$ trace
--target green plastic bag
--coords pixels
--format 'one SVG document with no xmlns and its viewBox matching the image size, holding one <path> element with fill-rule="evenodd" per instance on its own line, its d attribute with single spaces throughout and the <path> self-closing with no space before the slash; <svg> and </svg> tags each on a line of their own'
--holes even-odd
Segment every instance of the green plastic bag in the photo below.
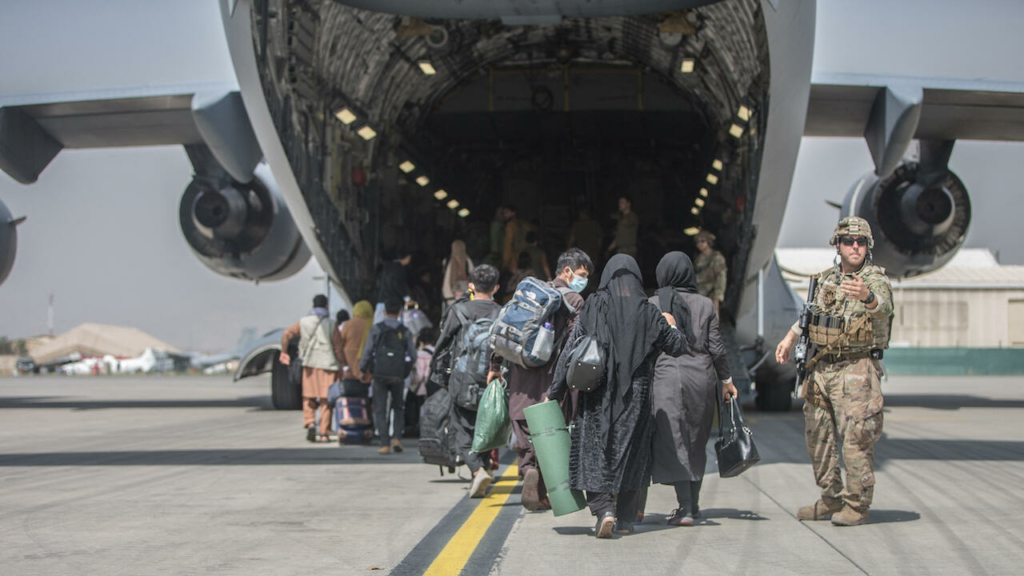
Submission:
<svg viewBox="0 0 1024 576">
<path fill-rule="evenodd" d="M 512 431 L 512 423 L 510 418 L 508 405 L 509 399 L 507 387 L 499 377 L 489 383 L 480 399 L 477 413 L 474 436 L 471 451 L 475 453 L 482 453 L 507 445 Z"/>
</svg>

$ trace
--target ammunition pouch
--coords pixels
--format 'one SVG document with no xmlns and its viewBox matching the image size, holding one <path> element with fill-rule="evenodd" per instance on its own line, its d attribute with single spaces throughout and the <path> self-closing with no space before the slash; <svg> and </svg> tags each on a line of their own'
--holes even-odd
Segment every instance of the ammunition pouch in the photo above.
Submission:
<svg viewBox="0 0 1024 576">
<path fill-rule="evenodd" d="M 809 327 L 809 340 L 820 349 L 833 348 L 860 350 L 861 349 L 868 350 L 874 347 L 874 330 L 871 322 L 859 322 L 843 317 L 820 315 L 815 317 Z M 855 329 L 847 332 L 847 327 Z"/>
</svg>

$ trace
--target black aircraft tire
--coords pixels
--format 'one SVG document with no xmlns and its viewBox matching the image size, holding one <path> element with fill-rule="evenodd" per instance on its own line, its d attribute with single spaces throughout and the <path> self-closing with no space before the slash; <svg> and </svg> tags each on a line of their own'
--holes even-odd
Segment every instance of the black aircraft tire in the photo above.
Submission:
<svg viewBox="0 0 1024 576">
<path fill-rule="evenodd" d="M 757 386 L 757 396 L 755 402 L 757 408 L 762 411 L 771 412 L 784 412 L 789 411 L 792 407 L 792 382 L 784 382 L 761 383 L 759 382 Z"/>
<path fill-rule="evenodd" d="M 302 404 L 301 387 L 293 385 L 290 380 L 288 367 L 275 358 L 273 370 L 271 374 L 272 402 L 275 409 L 280 410 L 301 410 Z"/>
</svg>

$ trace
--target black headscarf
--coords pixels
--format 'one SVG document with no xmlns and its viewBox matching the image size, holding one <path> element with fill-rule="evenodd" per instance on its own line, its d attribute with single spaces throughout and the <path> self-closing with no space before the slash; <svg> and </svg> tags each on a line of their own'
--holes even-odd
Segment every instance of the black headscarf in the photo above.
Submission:
<svg viewBox="0 0 1024 576">
<path fill-rule="evenodd" d="M 611 400 L 611 424 L 615 422 L 626 406 L 624 398 L 631 387 L 632 375 L 650 353 L 654 352 L 654 345 L 661 331 L 661 319 L 656 308 L 649 303 L 643 288 L 641 272 L 635 260 L 627 255 L 619 254 L 612 257 L 605 266 L 597 292 L 587 300 L 579 319 L 586 333 L 596 337 L 599 342 L 607 346 L 606 375 L 606 397 Z"/>
<path fill-rule="evenodd" d="M 656 291 L 662 310 L 671 311 L 679 328 L 691 347 L 696 339 L 692 326 L 691 311 L 684 299 L 679 296 L 677 292 L 697 293 L 696 275 L 690 258 L 682 252 L 675 251 L 667 254 L 662 258 L 657 267 L 656 272 L 659 289 Z"/>
</svg>

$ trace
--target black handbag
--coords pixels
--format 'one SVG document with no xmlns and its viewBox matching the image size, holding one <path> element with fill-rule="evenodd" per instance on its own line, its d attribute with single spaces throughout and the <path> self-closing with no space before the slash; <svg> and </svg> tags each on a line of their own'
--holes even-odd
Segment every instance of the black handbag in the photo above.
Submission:
<svg viewBox="0 0 1024 576">
<path fill-rule="evenodd" d="M 605 364 L 605 351 L 596 338 L 587 335 L 580 339 L 570 354 L 570 360 L 566 380 L 569 388 L 583 392 L 590 392 L 599 387 L 604 378 Z"/>
<path fill-rule="evenodd" d="M 753 440 L 753 433 L 744 423 L 737 399 L 733 398 L 728 404 L 729 408 L 728 415 L 731 427 L 723 432 L 722 423 L 727 416 L 720 412 L 719 425 L 719 438 L 715 444 L 715 449 L 718 459 L 720 477 L 727 478 L 734 477 L 739 475 L 760 461 L 760 458 Z"/>
</svg>

